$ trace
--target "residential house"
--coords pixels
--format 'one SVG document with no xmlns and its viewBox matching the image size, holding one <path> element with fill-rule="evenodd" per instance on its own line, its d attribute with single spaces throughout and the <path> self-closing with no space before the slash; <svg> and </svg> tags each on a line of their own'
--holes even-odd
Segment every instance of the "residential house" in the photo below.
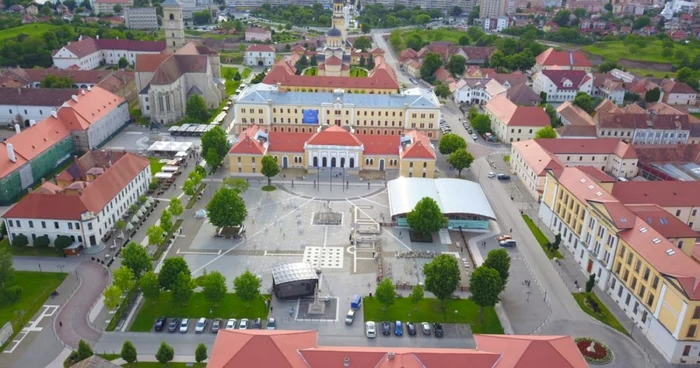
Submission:
<svg viewBox="0 0 700 368">
<path fill-rule="evenodd" d="M 597 136 L 612 138 L 619 137 L 635 144 L 668 144 L 672 143 L 681 144 L 687 143 L 690 135 L 690 124 L 688 114 L 661 102 L 652 104 L 645 109 L 635 104 L 629 105 L 619 108 L 608 100 L 604 100 L 596 109 L 594 117 L 597 128 Z"/>
<path fill-rule="evenodd" d="M 476 104 L 481 105 L 485 104 L 494 97 L 499 95 L 503 95 L 507 93 L 507 89 L 497 81 L 494 79 L 478 79 L 468 78 L 466 79 L 461 79 L 457 82 L 454 94 L 454 99 L 456 103 Z"/>
<path fill-rule="evenodd" d="M 547 102 L 559 102 L 572 101 L 579 92 L 582 92 L 590 95 L 592 93 L 593 79 L 591 74 L 582 70 L 543 70 L 533 75 L 533 91 L 541 96 L 545 93 Z"/>
<path fill-rule="evenodd" d="M 38 13 L 38 9 L 36 5 L 32 4 L 25 9 L 25 10 L 27 14 L 33 15 L 37 15 Z"/>
<path fill-rule="evenodd" d="M 557 51 L 553 48 L 549 48 L 536 57 L 536 62 L 532 72 L 535 73 L 544 70 L 579 70 L 587 72 L 591 72 L 591 65 L 583 52 L 579 51 Z"/>
<path fill-rule="evenodd" d="M 253 66 L 271 66 L 275 63 L 276 53 L 274 47 L 267 45 L 251 45 L 247 47 L 244 56 L 244 65 Z"/>
<path fill-rule="evenodd" d="M 623 105 L 625 93 L 626 92 L 623 81 L 619 80 L 611 75 L 606 73 L 593 73 L 592 96 L 599 98 L 607 99 L 618 105 Z"/>
<path fill-rule="evenodd" d="M 498 95 L 491 99 L 484 107 L 485 112 L 491 119 L 491 128 L 494 135 L 502 142 L 516 142 L 534 138 L 536 131 L 546 126 L 550 126 L 550 119 L 542 107 L 524 106 L 517 106 L 504 95 Z"/>
<path fill-rule="evenodd" d="M 585 125 L 595 127 L 595 122 L 591 116 L 585 111 L 579 107 L 568 101 L 563 103 L 558 107 L 556 109 L 557 115 L 558 117 L 564 125 Z"/>
<path fill-rule="evenodd" d="M 669 105 L 695 105 L 696 103 L 697 92 L 691 87 L 688 84 L 677 81 L 673 79 L 664 79 L 660 86 L 663 91 L 663 102 Z"/>
</svg>

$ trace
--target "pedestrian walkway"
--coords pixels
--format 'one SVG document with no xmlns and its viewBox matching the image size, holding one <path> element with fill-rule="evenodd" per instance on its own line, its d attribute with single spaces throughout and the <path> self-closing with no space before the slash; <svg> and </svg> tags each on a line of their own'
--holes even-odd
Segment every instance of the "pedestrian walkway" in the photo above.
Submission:
<svg viewBox="0 0 700 368">
<path fill-rule="evenodd" d="M 177 363 L 196 363 L 195 355 L 174 355 L 173 360 L 170 362 Z M 154 355 L 137 355 L 137 362 L 159 362 Z M 111 361 L 112 363 L 120 366 L 126 364 L 127 362 L 121 358 L 116 359 Z M 207 353 L 211 353 L 209 350 Z"/>
</svg>

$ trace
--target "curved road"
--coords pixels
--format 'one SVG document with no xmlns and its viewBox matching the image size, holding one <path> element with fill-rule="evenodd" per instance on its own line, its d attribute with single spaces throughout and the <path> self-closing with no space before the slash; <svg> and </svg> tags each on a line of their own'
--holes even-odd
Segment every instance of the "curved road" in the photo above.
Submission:
<svg viewBox="0 0 700 368">
<path fill-rule="evenodd" d="M 59 339 L 65 344 L 70 347 L 77 348 L 80 340 L 84 340 L 92 346 L 96 344 L 102 335 L 102 332 L 94 329 L 88 321 L 89 312 L 109 283 L 109 275 L 106 271 L 105 267 L 95 262 L 83 260 L 76 269 L 77 274 L 81 281 L 80 286 L 67 303 L 63 305 L 57 317 L 54 321 L 54 328 Z"/>
</svg>

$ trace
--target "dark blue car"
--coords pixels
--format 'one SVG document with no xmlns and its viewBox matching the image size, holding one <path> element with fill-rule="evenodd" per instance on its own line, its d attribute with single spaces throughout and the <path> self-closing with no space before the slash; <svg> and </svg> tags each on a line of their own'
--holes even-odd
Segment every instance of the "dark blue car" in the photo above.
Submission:
<svg viewBox="0 0 700 368">
<path fill-rule="evenodd" d="M 396 321 L 395 323 L 395 327 L 394 334 L 397 336 L 402 336 L 403 334 L 403 326 L 401 321 Z"/>
</svg>

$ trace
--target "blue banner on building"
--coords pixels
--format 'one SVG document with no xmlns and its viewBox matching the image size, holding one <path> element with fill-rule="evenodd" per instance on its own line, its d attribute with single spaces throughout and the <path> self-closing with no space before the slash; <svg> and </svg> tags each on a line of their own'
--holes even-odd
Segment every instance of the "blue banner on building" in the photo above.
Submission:
<svg viewBox="0 0 700 368">
<path fill-rule="evenodd" d="M 318 116 L 318 110 L 308 110 L 304 109 L 306 110 L 302 110 L 303 117 L 302 122 L 304 124 L 315 124 L 317 125 L 319 121 Z"/>
</svg>

